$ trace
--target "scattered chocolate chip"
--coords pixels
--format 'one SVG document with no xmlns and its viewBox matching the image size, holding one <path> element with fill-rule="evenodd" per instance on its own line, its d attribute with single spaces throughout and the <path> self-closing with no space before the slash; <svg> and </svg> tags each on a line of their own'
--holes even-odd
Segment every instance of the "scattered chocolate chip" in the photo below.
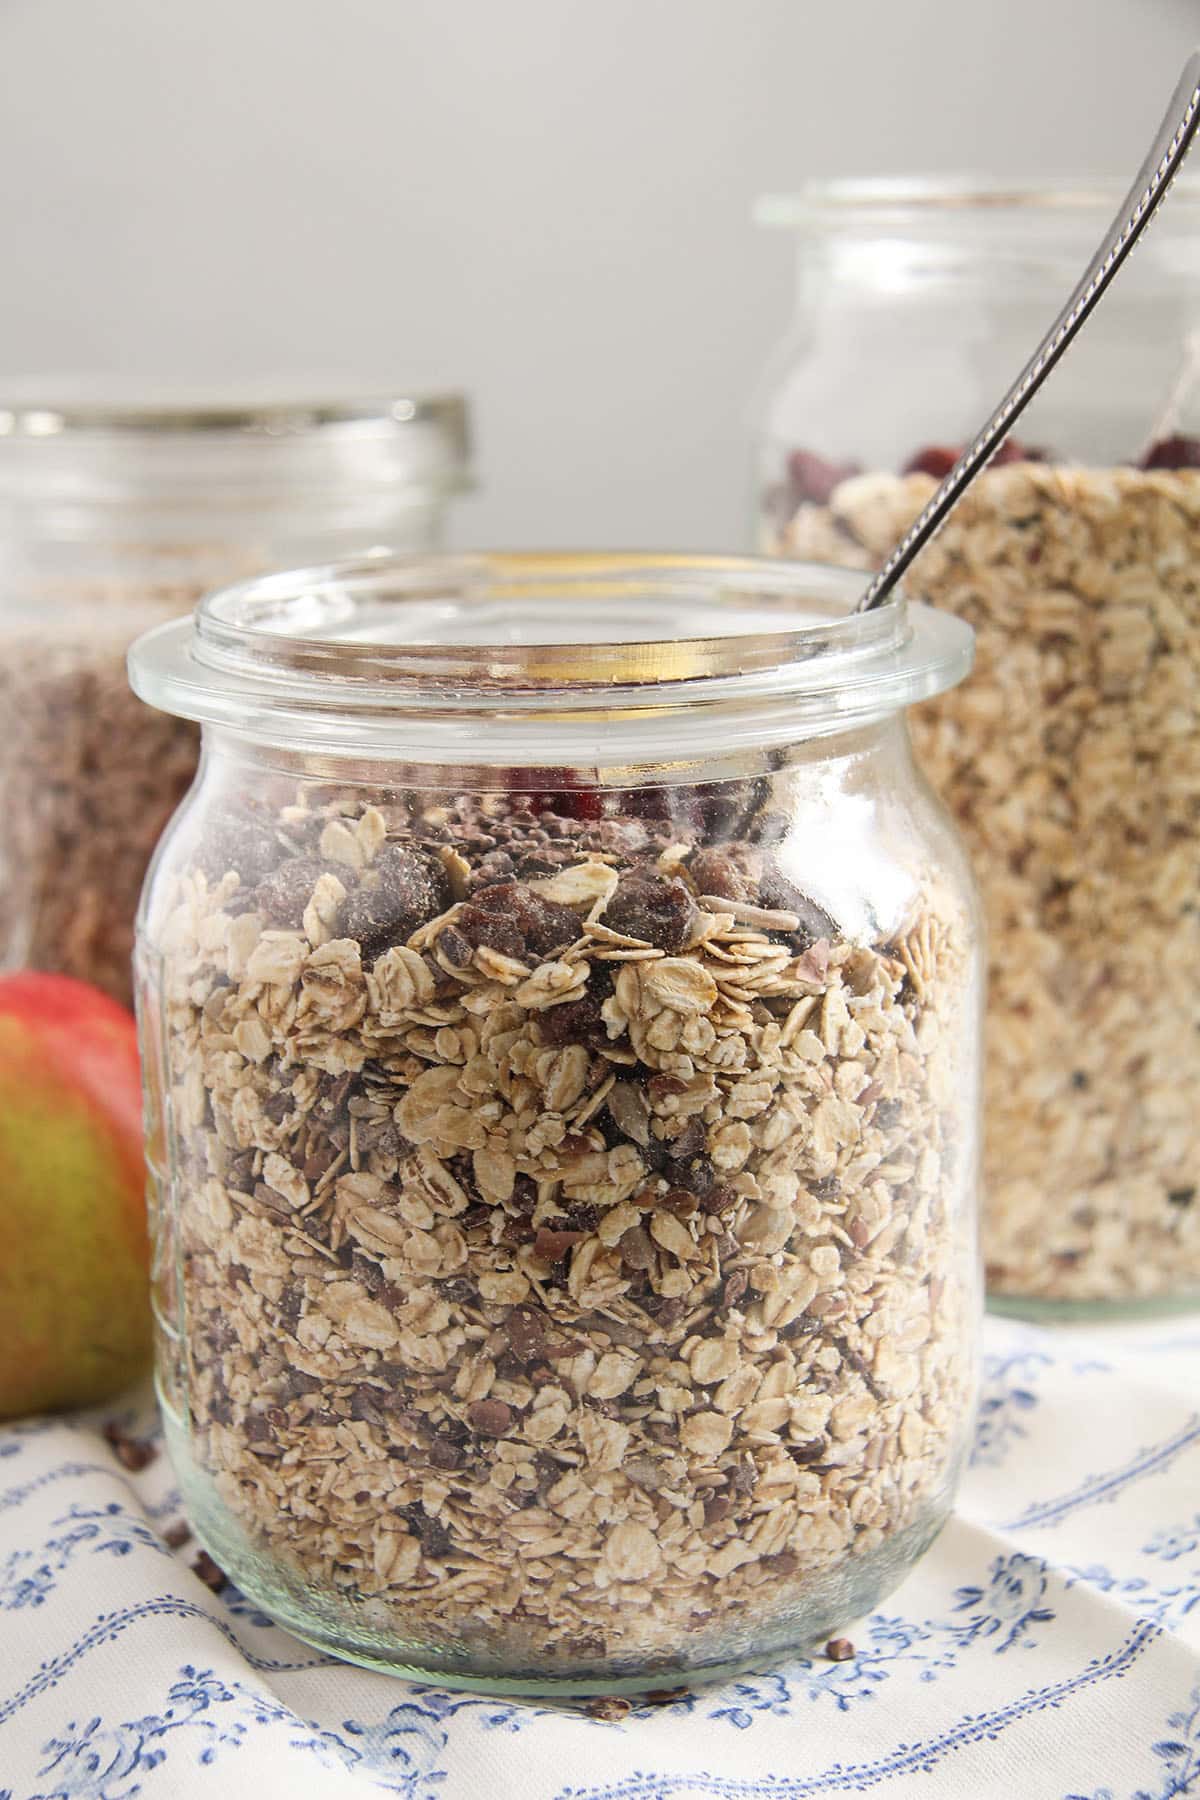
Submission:
<svg viewBox="0 0 1200 1800">
<path fill-rule="evenodd" d="M 158 1447 L 149 1440 L 137 1438 L 129 1434 L 116 1422 L 108 1422 L 103 1429 L 103 1435 L 121 1465 L 129 1472 L 141 1472 L 157 1459 Z"/>
<path fill-rule="evenodd" d="M 614 1723 L 623 1721 L 632 1710 L 632 1701 L 622 1696 L 593 1696 L 584 1701 L 584 1711 L 595 1720 Z"/>
<path fill-rule="evenodd" d="M 191 1563 L 192 1572 L 214 1593 L 219 1593 L 228 1581 L 226 1575 L 207 1551 L 200 1550 Z"/>
<path fill-rule="evenodd" d="M 826 1643 L 824 1651 L 826 1658 L 834 1662 L 841 1662 L 852 1660 L 857 1653 L 852 1642 L 844 1637 L 832 1638 Z"/>
<path fill-rule="evenodd" d="M 164 1543 L 169 1549 L 176 1550 L 182 1548 L 192 1537 L 191 1529 L 186 1522 L 180 1521 L 168 1527 L 162 1534 Z"/>
</svg>

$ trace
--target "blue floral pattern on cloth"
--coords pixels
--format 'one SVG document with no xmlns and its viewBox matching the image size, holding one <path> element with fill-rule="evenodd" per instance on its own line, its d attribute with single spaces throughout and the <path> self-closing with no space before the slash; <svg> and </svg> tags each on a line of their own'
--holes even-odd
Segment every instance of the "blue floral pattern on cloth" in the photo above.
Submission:
<svg viewBox="0 0 1200 1800">
<path fill-rule="evenodd" d="M 98 1414 L 0 1428 L 0 1800 L 327 1800 L 389 1794 L 409 1800 L 694 1800 L 796 1800 L 828 1795 L 920 1796 L 920 1800 L 1159 1800 L 1200 1791 L 1200 1419 L 1186 1401 L 1200 1392 L 1200 1336 L 1157 1326 L 1056 1334 L 992 1319 L 974 1455 L 955 1517 L 925 1560 L 873 1615 L 851 1627 L 855 1658 L 834 1663 L 817 1654 L 596 1717 L 585 1706 L 484 1698 L 341 1666 L 282 1631 L 229 1583 L 215 1595 L 192 1573 L 196 1542 L 178 1545 L 179 1501 L 164 1457 L 131 1474 L 108 1449 Z M 128 1414 L 131 1431 L 154 1428 Z"/>
</svg>

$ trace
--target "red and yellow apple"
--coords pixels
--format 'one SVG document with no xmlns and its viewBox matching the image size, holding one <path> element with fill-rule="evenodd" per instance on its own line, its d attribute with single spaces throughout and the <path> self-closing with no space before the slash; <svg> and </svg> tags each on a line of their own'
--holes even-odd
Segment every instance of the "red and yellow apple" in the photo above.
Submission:
<svg viewBox="0 0 1200 1800">
<path fill-rule="evenodd" d="M 133 1016 L 101 992 L 68 977 L 36 972 L 0 975 L 0 1419 L 106 1399 L 144 1368 L 151 1342 L 139 1066 Z"/>
</svg>

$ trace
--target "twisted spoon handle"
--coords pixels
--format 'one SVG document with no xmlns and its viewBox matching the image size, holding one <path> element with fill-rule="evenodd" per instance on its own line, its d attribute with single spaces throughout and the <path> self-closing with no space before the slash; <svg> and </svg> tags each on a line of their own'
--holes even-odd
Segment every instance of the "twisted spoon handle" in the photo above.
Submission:
<svg viewBox="0 0 1200 1800">
<path fill-rule="evenodd" d="M 1064 307 L 1032 357 L 984 427 L 965 450 L 862 595 L 856 611 L 868 611 L 882 603 L 938 528 L 978 472 L 983 468 L 1090 315 L 1160 205 L 1200 125 L 1200 54 L 1198 50 L 1189 58 L 1149 152 L 1101 244 Z"/>
</svg>

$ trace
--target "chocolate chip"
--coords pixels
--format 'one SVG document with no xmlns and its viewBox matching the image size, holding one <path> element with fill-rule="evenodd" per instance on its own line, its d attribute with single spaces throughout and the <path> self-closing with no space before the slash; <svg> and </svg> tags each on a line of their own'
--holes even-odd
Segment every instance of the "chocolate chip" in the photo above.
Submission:
<svg viewBox="0 0 1200 1800">
<path fill-rule="evenodd" d="M 157 1447 L 148 1440 L 133 1437 L 115 1422 L 108 1422 L 103 1429 L 103 1436 L 112 1449 L 118 1461 L 128 1472 L 141 1472 L 157 1459 L 158 1453 Z"/>
<path fill-rule="evenodd" d="M 1191 1205 L 1195 1198 L 1196 1188 L 1190 1185 L 1173 1188 L 1167 1191 L 1167 1198 L 1170 1204 L 1181 1208 Z"/>
<path fill-rule="evenodd" d="M 168 1527 L 162 1534 L 164 1545 L 173 1550 L 179 1549 L 191 1539 L 192 1533 L 189 1525 L 185 1521 L 181 1521 Z"/>
<path fill-rule="evenodd" d="M 829 1639 L 825 1646 L 824 1653 L 827 1658 L 834 1662 L 841 1662 L 852 1660 L 856 1654 L 855 1648 L 852 1642 L 843 1636 Z"/>
</svg>

